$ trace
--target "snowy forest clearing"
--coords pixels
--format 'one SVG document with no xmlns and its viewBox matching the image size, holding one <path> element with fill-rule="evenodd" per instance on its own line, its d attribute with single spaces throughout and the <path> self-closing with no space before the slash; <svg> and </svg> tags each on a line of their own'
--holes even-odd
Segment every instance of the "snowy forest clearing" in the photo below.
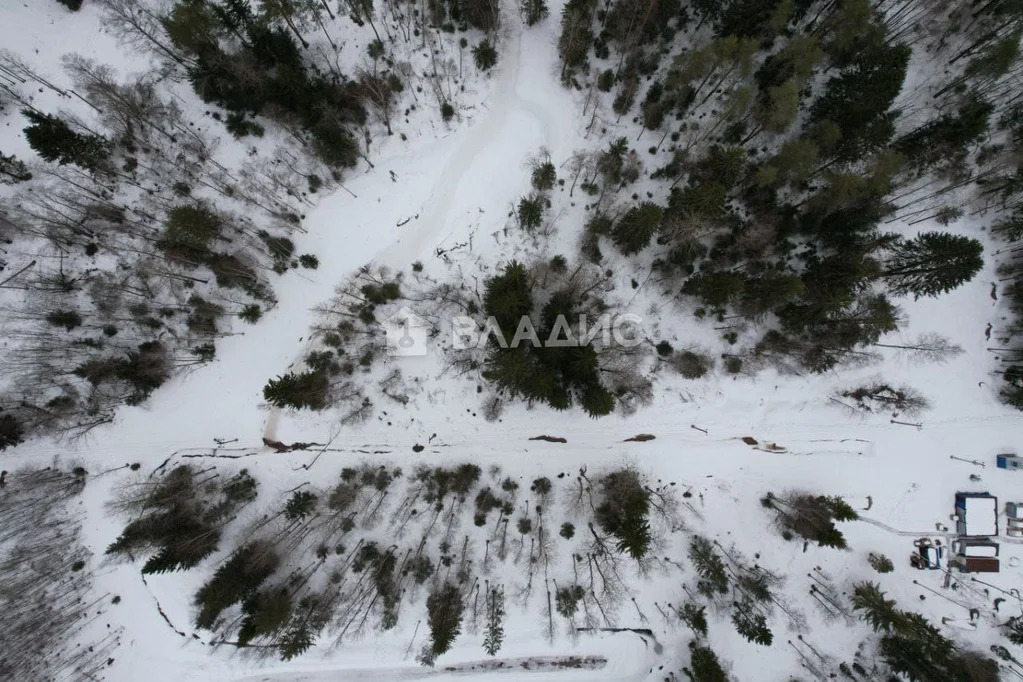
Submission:
<svg viewBox="0 0 1023 682">
<path fill-rule="evenodd" d="M 97 679 L 299 681 L 375 679 L 682 680 L 696 641 L 716 651 L 736 680 L 824 678 L 847 661 L 869 662 L 871 627 L 847 603 L 855 585 L 874 580 L 900 605 L 917 611 L 966 650 L 986 653 L 1004 641 L 1004 626 L 1019 606 L 1023 544 L 1002 538 L 1000 573 L 984 577 L 911 568 L 912 537 L 950 538 L 955 493 L 988 491 L 1003 502 L 1023 501 L 1018 472 L 994 469 L 994 454 L 1020 451 L 1023 415 L 998 402 L 990 330 L 1005 314 L 990 292 L 1002 278 L 990 257 L 973 279 L 939 298 L 902 299 L 903 325 L 855 351 L 873 363 L 842 365 L 819 373 L 738 367 L 691 377 L 667 371 L 672 362 L 721 346 L 723 365 L 769 320 L 738 324 L 725 347 L 718 332 L 734 328 L 723 310 L 704 318 L 663 294 L 678 287 L 646 257 L 610 250 L 592 276 L 610 305 L 640 312 L 647 347 L 626 370 L 650 382 L 634 405 L 595 420 L 581 410 L 508 400 L 494 413 L 485 409 L 482 374 L 465 371 L 438 333 L 425 357 L 370 359 L 353 375 L 374 409 L 349 422 L 344 408 L 292 410 L 267 404 L 266 381 L 311 364 L 335 318 L 352 312 L 337 303 L 381 269 L 404 276 L 400 300 L 440 317 L 447 312 L 431 295 L 463 289 L 477 298 L 510 259 L 541 263 L 578 250 L 582 227 L 606 200 L 575 188 L 583 169 L 580 153 L 620 134 L 636 139 L 634 122 L 599 107 L 597 90 L 564 88 L 556 5 L 547 22 L 528 27 L 513 7 L 503 7 L 497 66 L 463 78 L 457 117 L 439 124 L 424 105 L 393 125 L 410 133 L 366 140 L 372 159 L 303 207 L 302 229 L 291 234 L 295 254 L 317 254 L 318 268 L 288 268 L 273 282 L 273 300 L 253 327 L 236 322 L 217 341 L 215 359 L 173 375 L 142 404 L 119 407 L 115 418 L 72 442 L 41 436 L 0 455 L 14 486 L 23 467 L 57 467 L 86 482 L 65 509 L 77 525 L 70 554 L 89 554 L 89 588 L 106 601 L 75 641 L 102 642 L 112 659 Z M 212 514 L 214 547 L 187 570 L 139 570 L 162 555 L 126 530 L 162 506 L 148 495 L 179 475 Z M 36 56 L 59 34 L 69 50 L 110 62 L 121 55 L 109 34 L 77 32 L 67 16 L 43 13 L 13 6 L 2 15 L 19 28 L 6 47 Z M 651 495 L 649 554 L 634 563 L 601 510 L 623 471 Z M 808 503 L 804 494 L 843 499 L 861 518 L 838 518 L 845 549 L 794 533 L 785 507 Z M 201 595 L 220 569 L 253 545 L 267 568 L 258 591 L 212 607 Z M 533 230 L 522 229 L 520 196 L 539 160 L 548 159 L 566 183 L 543 190 L 548 219 Z M 430 655 L 426 607 L 435 593 L 463 606 L 458 637 Z M 273 624 L 251 625 L 250 612 L 273 615 L 283 594 L 288 614 L 310 612 L 303 642 Z M 907 238 L 943 223 L 912 215 L 885 225 Z M 913 345 L 926 338 L 941 338 L 941 364 L 920 364 Z M 722 567 L 710 589 L 696 556 L 700 538 Z M 989 255 L 999 246 L 973 216 L 965 219 Z M 665 189 L 642 177 L 635 193 L 663 200 Z M 450 55 L 463 56 L 453 31 L 436 31 Z M 702 633 L 682 605 L 706 607 Z M 406 54 L 423 73 L 430 60 L 411 46 Z M 97 25 L 100 8 L 87 3 L 78 17 Z M 598 631 L 604 628 L 650 629 L 654 636 Z M 878 570 L 867 554 L 890 558 L 891 572 Z M 466 466 L 476 468 L 450 492 L 446 487 Z M 11 151 L 29 154 L 11 125 Z M 763 614 L 767 635 L 741 614 Z M 127 539 L 120 559 L 109 553 L 123 533 Z M 927 400 L 907 401 L 902 386 L 910 386 Z M 240 647 L 246 627 L 260 635 Z M 486 628 L 486 609 L 501 628 Z M 1018 661 L 1004 667 L 1022 677 Z"/>
</svg>

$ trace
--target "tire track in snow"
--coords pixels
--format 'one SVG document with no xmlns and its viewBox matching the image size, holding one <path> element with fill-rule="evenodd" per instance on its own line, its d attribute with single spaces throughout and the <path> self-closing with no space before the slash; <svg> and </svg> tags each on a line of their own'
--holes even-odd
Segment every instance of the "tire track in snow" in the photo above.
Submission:
<svg viewBox="0 0 1023 682">
<path fill-rule="evenodd" d="M 493 86 L 494 96 L 486 104 L 488 113 L 482 120 L 468 128 L 458 147 L 446 163 L 433 187 L 430 200 L 422 212 L 414 234 L 399 239 L 371 259 L 372 263 L 397 269 L 405 267 L 416 257 L 435 245 L 449 226 L 448 220 L 452 210 L 458 188 L 487 149 L 508 145 L 508 119 L 513 114 L 524 113 L 537 122 L 542 131 L 543 145 L 550 146 L 554 140 L 555 122 L 542 103 L 520 96 L 519 91 L 524 31 L 519 24 L 514 35 L 509 42 L 513 52 L 503 60 L 505 67 L 499 70 L 497 81 Z"/>
</svg>

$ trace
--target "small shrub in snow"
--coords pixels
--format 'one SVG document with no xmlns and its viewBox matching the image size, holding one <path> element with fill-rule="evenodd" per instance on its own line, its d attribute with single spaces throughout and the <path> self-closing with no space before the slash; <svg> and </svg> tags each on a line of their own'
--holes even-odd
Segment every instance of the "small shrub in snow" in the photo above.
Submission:
<svg viewBox="0 0 1023 682">
<path fill-rule="evenodd" d="M 541 477 L 534 480 L 531 486 L 530 490 L 534 493 L 542 497 L 548 496 L 552 489 L 552 484 L 549 478 L 545 477 Z"/>
<path fill-rule="evenodd" d="M 475 46 L 472 51 L 474 60 L 477 68 L 481 71 L 486 71 L 496 65 L 498 58 L 498 54 L 494 46 L 489 39 L 485 39 Z"/>
<path fill-rule="evenodd" d="M 697 379 L 706 375 L 709 371 L 712 365 L 711 359 L 706 355 L 690 351 L 679 351 L 673 355 L 670 361 L 674 369 L 685 378 L 690 379 Z"/>
<path fill-rule="evenodd" d="M 553 163 L 546 161 L 535 166 L 532 171 L 531 182 L 534 188 L 539 191 L 547 191 L 553 189 L 557 180 L 556 169 Z"/>
<path fill-rule="evenodd" d="M 285 518 L 291 521 L 295 521 L 300 520 L 314 513 L 318 499 L 316 495 L 307 491 L 296 491 L 291 496 L 285 506 L 284 511 Z"/>
<path fill-rule="evenodd" d="M 585 591 L 583 587 L 577 584 L 557 588 L 555 595 L 555 603 L 557 612 L 566 618 L 571 619 L 578 609 L 578 605 L 585 595 Z"/>
<path fill-rule="evenodd" d="M 842 397 L 853 401 L 857 409 L 870 413 L 883 412 L 891 410 L 901 412 L 910 415 L 916 414 L 928 408 L 930 403 L 921 394 L 911 387 L 907 386 L 893 386 L 880 381 L 875 381 L 869 384 L 845 391 L 841 393 Z"/>
<path fill-rule="evenodd" d="M 505 404 L 503 400 L 498 395 L 493 395 L 486 400 L 483 405 L 482 411 L 484 418 L 487 422 L 494 422 L 498 421 L 503 413 Z"/>
<path fill-rule="evenodd" d="M 225 128 L 237 139 L 251 135 L 257 137 L 263 137 L 265 130 L 263 126 L 256 122 L 251 120 L 247 120 L 244 112 L 233 112 L 228 114 L 225 120 Z"/>
<path fill-rule="evenodd" d="M 46 315 L 46 320 L 50 325 L 64 327 L 68 332 L 82 324 L 83 320 L 80 314 L 75 311 L 54 311 Z"/>
<path fill-rule="evenodd" d="M 542 197 L 535 195 L 534 196 L 522 197 L 519 203 L 517 213 L 519 222 L 522 227 L 528 230 L 536 229 L 541 225 L 543 216 L 544 204 Z"/>
<path fill-rule="evenodd" d="M 868 556 L 868 561 L 872 568 L 881 574 L 892 572 L 894 569 L 894 565 L 890 558 L 883 554 L 875 553 L 870 553 Z"/>
<path fill-rule="evenodd" d="M 261 318 L 262 310 L 258 304 L 247 304 L 238 315 L 240 319 L 251 324 L 255 324 Z"/>
</svg>

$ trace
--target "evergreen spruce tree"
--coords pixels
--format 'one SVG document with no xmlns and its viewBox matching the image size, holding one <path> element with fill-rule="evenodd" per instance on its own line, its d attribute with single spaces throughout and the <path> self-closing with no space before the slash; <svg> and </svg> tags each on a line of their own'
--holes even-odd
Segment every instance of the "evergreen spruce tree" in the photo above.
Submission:
<svg viewBox="0 0 1023 682">
<path fill-rule="evenodd" d="M 765 646 L 770 646 L 773 641 L 773 634 L 767 626 L 766 616 L 758 610 L 757 606 L 750 599 L 744 599 L 743 602 L 735 602 L 732 617 L 732 621 L 738 633 L 746 639 L 751 642 Z"/>
<path fill-rule="evenodd" d="M 706 607 L 692 602 L 686 602 L 678 611 L 679 618 L 689 626 L 695 634 L 706 637 L 708 630 L 708 624 L 706 616 Z"/>
<path fill-rule="evenodd" d="M 656 204 L 649 202 L 644 202 L 635 207 L 630 208 L 614 227 L 611 234 L 612 239 L 622 252 L 628 256 L 637 253 L 649 244 L 654 235 L 660 228 L 664 210 Z"/>
<path fill-rule="evenodd" d="M 562 69 L 561 76 L 564 83 L 569 83 L 575 70 L 584 66 L 587 62 L 588 53 L 593 43 L 594 37 L 592 29 L 593 15 L 596 4 L 595 0 L 570 0 L 565 5 L 562 11 L 562 28 L 558 42 L 558 51 L 562 61 Z"/>
<path fill-rule="evenodd" d="M 922 233 L 914 239 L 899 242 L 892 246 L 889 258 L 885 261 L 882 275 L 892 292 L 898 294 L 913 294 L 916 299 L 925 296 L 934 297 L 951 290 L 972 279 L 983 266 L 983 246 L 979 241 L 965 236 L 939 232 Z"/>
<path fill-rule="evenodd" d="M 21 112 L 32 124 L 23 130 L 29 144 L 43 159 L 61 164 L 73 164 L 93 172 L 102 169 L 108 161 L 111 151 L 108 141 L 103 137 L 75 132 L 66 122 L 59 118 L 27 109 Z"/>
<path fill-rule="evenodd" d="M 317 502 L 317 496 L 309 491 L 296 491 L 291 496 L 285 506 L 284 511 L 284 517 L 290 521 L 301 520 L 314 513 Z"/>
<path fill-rule="evenodd" d="M 241 603 L 253 596 L 261 585 L 276 569 L 279 563 L 279 557 L 264 543 L 258 541 L 243 546 L 236 550 L 226 562 L 218 568 L 212 577 L 196 594 L 195 603 L 200 609 L 196 617 L 196 627 L 207 629 L 212 628 L 223 610 L 237 603 Z"/>
<path fill-rule="evenodd" d="M 549 14 L 549 8 L 544 0 L 521 0 L 520 8 L 524 16 L 528 26 L 532 26 L 546 18 Z"/>
<path fill-rule="evenodd" d="M 610 414 L 614 408 L 615 402 L 614 396 L 607 388 L 595 381 L 586 384 L 579 398 L 579 404 L 590 417 L 596 418 Z"/>
<path fill-rule="evenodd" d="M 498 53 L 492 42 L 488 39 L 485 39 L 474 47 L 472 51 L 476 67 L 481 71 L 486 71 L 493 67 L 497 62 L 498 58 Z"/>
<path fill-rule="evenodd" d="M 536 165 L 533 169 L 531 175 L 531 182 L 534 188 L 538 191 L 549 191 L 553 188 L 557 179 L 557 172 L 553 163 L 549 161 L 545 161 Z"/>
<path fill-rule="evenodd" d="M 690 642 L 690 666 L 682 671 L 694 682 L 728 682 L 728 676 L 721 664 L 715 652 L 707 646 L 699 646 L 694 642 Z"/>
<path fill-rule="evenodd" d="M 821 546 L 841 549 L 846 547 L 846 540 L 833 521 L 846 521 L 858 518 L 856 512 L 840 497 L 817 496 L 805 494 L 794 494 L 787 497 L 779 497 L 769 492 L 762 500 L 762 505 L 777 512 L 779 522 L 782 528 L 807 540 L 815 541 Z"/>
<path fill-rule="evenodd" d="M 0 414 L 0 451 L 6 450 L 9 447 L 13 447 L 23 442 L 24 436 L 24 432 L 20 423 L 13 415 L 7 414 Z"/>
<path fill-rule="evenodd" d="M 982 137 L 988 129 L 990 115 L 994 109 L 993 105 L 974 93 L 966 101 L 955 114 L 944 114 L 897 140 L 893 146 L 899 152 L 910 159 L 919 166 L 926 167 L 944 160 L 954 160 L 964 153 L 967 147 Z"/>
<path fill-rule="evenodd" d="M 454 583 L 446 582 L 433 590 L 427 598 L 427 607 L 431 638 L 430 653 L 434 659 L 449 650 L 453 642 L 460 632 L 462 616 L 464 607 L 460 591 Z"/>
<path fill-rule="evenodd" d="M 269 637 L 278 632 L 288 623 L 292 612 L 292 602 L 288 589 L 261 590 L 244 601 L 242 609 L 244 615 L 238 634 L 238 642 L 244 645 L 259 637 Z"/>
<path fill-rule="evenodd" d="M 866 153 L 887 143 L 894 131 L 893 119 L 888 110 L 901 90 L 912 48 L 903 44 L 889 44 L 879 41 L 858 53 L 856 63 L 828 81 L 822 94 L 811 106 L 811 123 L 829 121 L 837 125 L 841 132 L 841 137 L 835 148 L 835 153 L 841 158 L 851 160 L 862 158 Z"/>
<path fill-rule="evenodd" d="M 1009 619 L 1005 625 L 1006 635 L 1010 642 L 1019 645 L 1023 645 L 1023 617 L 1016 616 Z"/>
<path fill-rule="evenodd" d="M 504 637 L 504 627 L 503 623 L 505 615 L 503 587 L 492 587 L 488 596 L 483 647 L 487 654 L 493 656 L 500 650 Z"/>
<path fill-rule="evenodd" d="M 542 224 L 544 205 L 544 200 L 542 196 L 536 194 L 521 198 L 518 207 L 518 217 L 520 225 L 527 230 L 532 230 L 537 228 Z"/>
<path fill-rule="evenodd" d="M 622 469 L 611 473 L 601 479 L 603 502 L 596 508 L 595 519 L 604 531 L 618 539 L 618 549 L 638 560 L 644 557 L 649 550 L 652 539 L 648 518 L 650 503 L 649 494 L 643 485 L 637 472 L 631 469 Z"/>
<path fill-rule="evenodd" d="M 901 613 L 897 608 L 895 601 L 886 599 L 878 584 L 869 582 L 855 583 L 851 600 L 855 611 L 862 611 L 861 618 L 869 623 L 877 632 L 888 632 L 893 631 L 899 627 Z"/>
<path fill-rule="evenodd" d="M 883 554 L 871 552 L 868 556 L 868 563 L 879 573 L 891 573 L 894 569 L 894 565 L 890 558 Z"/>
<path fill-rule="evenodd" d="M 739 272 L 717 271 L 697 274 L 687 280 L 681 289 L 683 293 L 699 297 L 701 301 L 712 306 L 725 306 L 742 294 L 746 286 L 746 278 Z"/>
<path fill-rule="evenodd" d="M 1003 374 L 1006 384 L 1001 390 L 1000 394 L 1003 401 L 1017 409 L 1023 410 L 1023 365 L 1015 364 L 1008 367 Z"/>
<path fill-rule="evenodd" d="M 498 27 L 500 18 L 500 7 L 497 0 L 463 0 L 459 4 L 459 9 L 463 18 L 472 26 L 486 32 L 493 31 Z"/>
<path fill-rule="evenodd" d="M 727 570 L 723 560 L 714 547 L 713 543 L 707 538 L 698 535 L 693 537 L 690 543 L 690 551 L 689 556 L 700 579 L 697 586 L 698 591 L 708 597 L 726 593 L 729 585 Z"/>
<path fill-rule="evenodd" d="M 494 317 L 505 338 L 510 340 L 521 319 L 532 312 L 533 307 L 531 279 L 524 265 L 516 261 L 512 261 L 505 266 L 501 274 L 489 279 L 486 283 L 483 300 L 484 313 L 489 317 Z"/>
<path fill-rule="evenodd" d="M 329 379 L 325 372 L 310 371 L 300 374 L 290 373 L 270 380 L 264 388 L 263 394 L 265 400 L 276 407 L 288 407 L 298 409 L 304 409 L 320 410 L 326 407 Z"/>
<path fill-rule="evenodd" d="M 282 660 L 287 661 L 303 653 L 311 647 L 315 639 L 307 621 L 301 621 L 296 623 L 288 629 L 279 644 L 279 648 Z"/>
</svg>

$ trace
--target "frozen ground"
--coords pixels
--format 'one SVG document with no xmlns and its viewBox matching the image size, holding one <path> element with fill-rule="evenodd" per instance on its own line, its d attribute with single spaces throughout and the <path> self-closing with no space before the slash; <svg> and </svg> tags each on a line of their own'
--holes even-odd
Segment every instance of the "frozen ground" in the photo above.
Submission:
<svg viewBox="0 0 1023 682">
<path fill-rule="evenodd" d="M 434 268 L 434 250 L 472 239 L 478 249 L 501 253 L 492 236 L 524 186 L 526 160 L 544 145 L 558 164 L 585 143 L 574 97 L 557 83 L 554 47 L 557 7 L 550 21 L 527 32 L 510 16 L 501 57 L 484 104 L 450 133 L 404 145 L 392 139 L 376 150 L 375 168 L 349 177 L 343 190 L 325 198 L 309 215 L 296 250 L 320 256 L 318 271 L 290 271 L 276 285 L 279 306 L 254 325 L 218 343 L 218 360 L 159 389 L 143 407 L 123 408 L 116 422 L 74 446 L 40 440 L 0 455 L 0 466 L 8 470 L 27 464 L 82 463 L 92 475 L 82 501 L 88 543 L 100 567 L 96 588 L 122 597 L 122 604 L 108 611 L 109 622 L 127 629 L 108 678 L 116 680 L 236 680 L 278 682 L 380 679 L 655 680 L 680 667 L 687 634 L 650 620 L 663 652 L 630 633 L 545 641 L 529 613 L 510 613 L 502 658 L 575 654 L 607 656 L 608 665 L 598 670 L 445 672 L 444 666 L 482 659 L 478 637 L 462 636 L 434 670 L 424 670 L 405 654 L 415 621 L 340 649 L 318 647 L 295 662 L 258 662 L 206 644 L 207 633 L 192 634 L 190 596 L 215 562 L 188 573 L 153 576 L 143 585 L 136 565 L 103 563 L 103 550 L 120 531 L 103 506 L 120 474 L 98 473 L 135 461 L 148 473 L 171 456 L 214 454 L 214 439 L 237 440 L 215 454 L 244 456 L 268 495 L 308 481 L 329 480 L 341 466 L 367 457 L 408 466 L 417 461 L 444 463 L 471 460 L 525 479 L 630 460 L 652 475 L 691 490 L 698 513 L 686 520 L 694 530 L 735 543 L 769 568 L 789 575 L 792 599 L 808 602 L 802 576 L 819 564 L 841 585 L 876 577 L 865 563 L 868 550 L 889 554 L 897 570 L 880 579 L 885 590 L 935 620 L 966 617 L 962 608 L 924 590 L 940 590 L 941 573 L 913 571 L 907 564 L 913 538 L 947 522 L 956 490 L 989 490 L 1003 501 L 1023 499 L 1023 475 L 993 470 L 994 453 L 1019 448 L 1023 417 L 997 403 L 988 387 L 994 357 L 985 351 L 984 327 L 997 319 L 988 291 L 995 278 L 990 266 L 970 284 L 936 301 L 905 302 L 913 324 L 902 335 L 938 331 L 966 350 L 944 365 L 912 364 L 906 356 L 888 350 L 883 365 L 814 377 L 716 375 L 698 382 L 657 382 L 654 404 L 625 419 L 615 415 L 595 422 L 580 414 L 512 406 L 497 425 L 478 417 L 475 386 L 443 378 L 429 360 L 408 359 L 408 373 L 426 373 L 425 389 L 406 406 L 385 405 L 386 414 L 354 429 L 338 430 L 330 416 L 270 412 L 261 400 L 262 385 L 299 357 L 319 304 L 329 300 L 335 286 L 368 261 L 403 269 L 419 258 Z M 771 529 L 758 497 L 791 487 L 843 496 L 871 521 L 844 525 L 851 551 L 813 549 L 806 555 Z M 833 391 L 874 375 L 914 385 L 934 406 L 920 418 L 922 428 L 891 423 L 889 415 L 855 418 L 827 400 Z M 772 648 L 748 646 L 724 621 L 711 627 L 711 643 L 739 680 L 782 679 L 799 671 L 780 621 Z M 827 650 L 850 659 L 866 628 L 834 625 L 813 634 Z M 988 578 L 1005 590 L 1021 584 L 1023 545 L 1002 543 L 1002 573 Z M 276 454 L 261 446 L 264 435 L 280 440 L 331 443 L 331 450 Z M 636 589 L 647 600 L 678 601 L 679 589 L 664 581 Z M 743 435 L 778 443 L 789 452 L 772 455 L 741 443 Z M 987 623 L 967 640 L 983 649 L 998 636 Z M 565 437 L 567 445 L 529 441 L 540 433 Z M 646 443 L 621 442 L 639 432 L 655 435 Z M 950 459 L 951 455 L 986 462 L 986 469 Z M 173 626 L 187 634 L 179 637 L 157 611 L 158 602 Z M 680 316 L 674 327 L 684 333 L 687 322 Z M 413 454 L 412 445 L 430 443 L 423 452 Z M 37 33 L 38 46 L 53 37 Z"/>
</svg>

